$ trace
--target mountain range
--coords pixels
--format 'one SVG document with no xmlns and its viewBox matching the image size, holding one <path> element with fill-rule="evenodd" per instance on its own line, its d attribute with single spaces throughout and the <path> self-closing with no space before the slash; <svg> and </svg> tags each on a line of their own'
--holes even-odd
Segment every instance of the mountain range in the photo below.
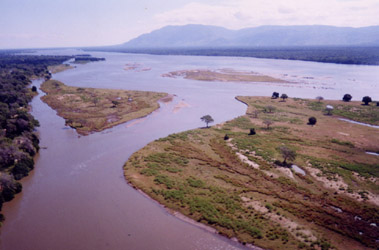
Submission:
<svg viewBox="0 0 379 250">
<path fill-rule="evenodd" d="M 124 48 L 166 48 L 213 47 L 253 47 L 282 46 L 379 46 L 379 26 L 373 26 L 357 28 L 316 25 L 302 26 L 264 26 L 234 30 L 227 29 L 222 27 L 203 25 L 190 24 L 182 26 L 167 26 L 162 28 L 140 36 L 118 46 Z"/>
</svg>

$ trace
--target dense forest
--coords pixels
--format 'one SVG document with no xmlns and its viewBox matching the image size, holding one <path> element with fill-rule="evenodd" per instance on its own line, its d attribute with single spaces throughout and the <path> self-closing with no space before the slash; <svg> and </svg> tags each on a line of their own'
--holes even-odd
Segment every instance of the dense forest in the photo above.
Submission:
<svg viewBox="0 0 379 250">
<path fill-rule="evenodd" d="M 247 57 L 294 60 L 311 61 L 329 63 L 348 64 L 371 65 L 379 65 L 379 47 L 306 47 L 270 47 L 240 48 L 236 47 L 214 48 L 169 48 L 140 48 L 136 49 L 126 48 L 119 46 L 112 47 L 87 48 L 87 50 L 95 51 L 106 51 L 130 53 L 138 53 L 162 55 L 183 55 L 206 56 L 222 56 Z"/>
<path fill-rule="evenodd" d="M 28 175 L 34 166 L 33 156 L 39 151 L 39 140 L 34 131 L 39 124 L 28 112 L 28 104 L 36 93 L 37 89 L 30 86 L 32 79 L 42 78 L 49 79 L 51 75 L 46 67 L 53 65 L 58 65 L 72 57 L 62 56 L 40 56 L 12 55 L 5 51 L 0 52 L 0 212 L 4 202 L 12 200 L 15 194 L 21 191 L 22 187 L 18 180 Z M 4 220 L 4 216 L 0 214 L 0 222 Z"/>
</svg>

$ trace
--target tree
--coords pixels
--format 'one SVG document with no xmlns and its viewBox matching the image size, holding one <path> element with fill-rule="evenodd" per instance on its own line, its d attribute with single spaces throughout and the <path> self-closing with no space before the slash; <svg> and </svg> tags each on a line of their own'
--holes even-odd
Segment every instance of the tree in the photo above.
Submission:
<svg viewBox="0 0 379 250">
<path fill-rule="evenodd" d="M 255 135 L 256 133 L 256 132 L 254 128 L 250 128 L 250 131 L 248 135 Z"/>
<path fill-rule="evenodd" d="M 279 98 L 279 93 L 277 92 L 273 92 L 272 97 L 270 98 L 275 99 Z"/>
<path fill-rule="evenodd" d="M 283 99 L 284 102 L 286 98 L 287 100 L 288 96 L 288 95 L 283 93 L 283 94 L 279 97 Z"/>
<path fill-rule="evenodd" d="M 364 105 L 368 105 L 370 101 L 371 103 L 372 101 L 371 97 L 367 96 L 366 96 L 362 98 L 362 102 L 364 102 Z"/>
<path fill-rule="evenodd" d="M 229 136 L 226 134 L 225 133 L 224 140 L 229 140 Z"/>
<path fill-rule="evenodd" d="M 329 105 L 327 105 L 325 111 L 326 109 L 327 115 L 331 115 L 334 108 L 333 106 Z"/>
<path fill-rule="evenodd" d="M 263 125 L 264 123 L 267 127 L 268 130 L 270 126 L 271 125 L 275 122 L 271 121 L 273 120 L 267 119 L 263 121 Z"/>
<path fill-rule="evenodd" d="M 283 165 L 286 166 L 287 164 L 287 160 L 291 161 L 295 160 L 296 156 L 296 152 L 293 150 L 285 146 L 281 146 L 280 148 L 279 146 L 279 150 L 282 155 L 283 159 L 284 159 L 283 161 Z"/>
<path fill-rule="evenodd" d="M 325 99 L 321 96 L 317 96 L 316 99 L 316 101 L 317 99 L 319 103 L 320 102 Z"/>
<path fill-rule="evenodd" d="M 32 90 L 31 88 L 32 92 L 37 92 L 37 90 L 36 86 L 32 86 Z"/>
<path fill-rule="evenodd" d="M 342 100 L 346 102 L 347 102 L 351 101 L 352 97 L 350 94 L 346 94 L 344 95 Z"/>
<path fill-rule="evenodd" d="M 203 122 L 207 123 L 206 124 L 207 129 L 209 127 L 208 124 L 214 122 L 213 118 L 209 115 L 206 115 L 200 118 Z"/>
<path fill-rule="evenodd" d="M 315 125 L 317 123 L 317 119 L 314 117 L 310 117 L 309 119 L 309 123 L 307 124 L 311 125 Z"/>
</svg>

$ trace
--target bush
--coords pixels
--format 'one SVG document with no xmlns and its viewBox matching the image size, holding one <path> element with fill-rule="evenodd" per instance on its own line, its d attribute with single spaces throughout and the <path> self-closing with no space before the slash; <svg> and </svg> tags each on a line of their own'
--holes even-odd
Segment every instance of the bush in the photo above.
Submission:
<svg viewBox="0 0 379 250">
<path fill-rule="evenodd" d="M 311 125 L 315 125 L 317 123 L 317 119 L 314 117 L 310 117 L 309 119 L 309 123 L 307 124 Z"/>
<path fill-rule="evenodd" d="M 317 96 L 316 99 L 316 101 L 317 99 L 319 103 L 320 102 L 325 99 L 321 96 Z"/>
<path fill-rule="evenodd" d="M 250 135 L 255 135 L 256 133 L 255 129 L 254 128 L 250 128 L 249 136 Z"/>
<path fill-rule="evenodd" d="M 346 94 L 344 95 L 342 100 L 346 102 L 347 102 L 351 101 L 352 97 L 350 94 Z"/>
</svg>

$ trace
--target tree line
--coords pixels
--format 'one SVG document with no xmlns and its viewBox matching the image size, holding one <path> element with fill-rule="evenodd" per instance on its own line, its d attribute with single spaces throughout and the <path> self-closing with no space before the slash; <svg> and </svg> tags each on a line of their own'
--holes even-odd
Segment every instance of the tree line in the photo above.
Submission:
<svg viewBox="0 0 379 250">
<path fill-rule="evenodd" d="M 66 56 L 42 56 L 20 55 L 9 54 L 4 52 L 0 54 L 0 212 L 4 202 L 12 200 L 15 194 L 21 191 L 22 187 L 18 180 L 28 175 L 34 166 L 33 156 L 39 151 L 39 140 L 34 131 L 36 126 L 40 126 L 38 122 L 33 116 L 28 113 L 28 104 L 36 93 L 36 87 L 30 87 L 31 79 L 42 78 L 50 78 L 50 74 L 47 67 L 51 65 L 58 65 L 71 58 Z M 0 215 L 0 221 L 4 220 L 3 215 Z"/>
</svg>

